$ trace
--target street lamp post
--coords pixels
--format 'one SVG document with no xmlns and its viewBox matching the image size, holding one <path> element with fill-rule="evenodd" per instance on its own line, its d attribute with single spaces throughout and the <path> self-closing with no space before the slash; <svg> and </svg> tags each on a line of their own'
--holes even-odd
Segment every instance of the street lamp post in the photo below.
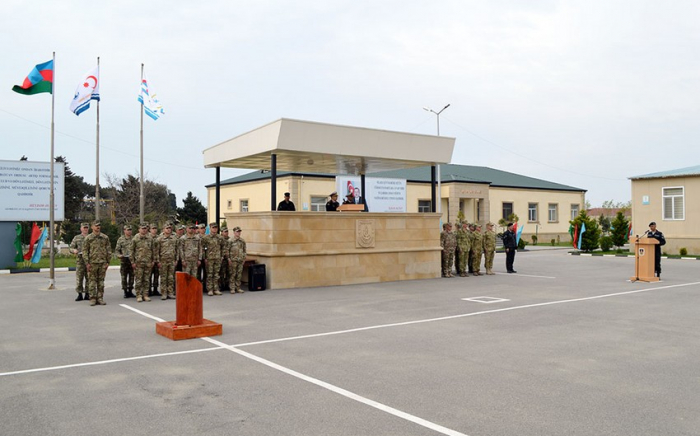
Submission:
<svg viewBox="0 0 700 436">
<path fill-rule="evenodd" d="M 441 181 L 440 166 L 438 163 L 437 168 L 437 189 L 438 193 L 437 198 L 438 196 L 437 203 L 437 212 L 441 214 L 441 196 L 440 192 L 441 188 Z M 436 115 L 437 123 L 437 136 L 440 136 L 440 114 L 450 106 L 450 104 L 448 104 L 437 112 L 432 109 L 427 107 L 423 107 L 424 110 L 430 112 L 434 113 Z"/>
</svg>

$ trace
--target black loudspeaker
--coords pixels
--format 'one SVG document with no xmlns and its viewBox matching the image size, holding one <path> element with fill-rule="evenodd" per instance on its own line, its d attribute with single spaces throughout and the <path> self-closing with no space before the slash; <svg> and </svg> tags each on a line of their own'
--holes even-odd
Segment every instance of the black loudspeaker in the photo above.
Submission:
<svg viewBox="0 0 700 436">
<path fill-rule="evenodd" d="M 249 266 L 248 273 L 248 285 L 249 291 L 262 291 L 266 289 L 266 272 L 264 264 L 254 264 Z"/>
</svg>

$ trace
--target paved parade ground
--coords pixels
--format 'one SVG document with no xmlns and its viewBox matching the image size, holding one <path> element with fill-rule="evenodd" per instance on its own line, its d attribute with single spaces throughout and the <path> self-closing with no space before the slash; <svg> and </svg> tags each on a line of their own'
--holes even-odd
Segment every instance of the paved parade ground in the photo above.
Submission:
<svg viewBox="0 0 700 436">
<path fill-rule="evenodd" d="M 0 275 L 0 435 L 15 435 L 322 435 L 467 435 L 471 436 L 576 435 L 700 435 L 700 278 L 698 261 L 663 260 L 662 283 L 629 283 L 635 267 L 633 258 L 570 256 L 566 250 L 535 250 L 517 253 L 514 274 L 505 274 L 503 253 L 496 254 L 496 276 L 442 279 L 318 288 L 277 290 L 204 298 L 204 317 L 223 324 L 223 336 L 174 342 L 154 333 L 156 320 L 175 320 L 175 301 L 140 302 L 122 299 L 118 270 L 108 271 L 104 306 L 90 307 L 88 302 L 74 302 L 74 272 L 56 273 L 57 290 L 47 291 L 48 273 Z"/>
</svg>

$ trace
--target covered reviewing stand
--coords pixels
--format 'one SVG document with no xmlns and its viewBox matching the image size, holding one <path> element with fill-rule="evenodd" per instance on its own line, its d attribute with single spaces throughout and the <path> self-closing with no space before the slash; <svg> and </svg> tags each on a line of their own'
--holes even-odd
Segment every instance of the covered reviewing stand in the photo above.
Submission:
<svg viewBox="0 0 700 436">
<path fill-rule="evenodd" d="M 267 266 L 267 286 L 271 289 L 417 279 L 440 277 L 439 215 L 435 213 L 437 197 L 435 189 L 435 165 L 450 162 L 455 142 L 454 138 L 415 134 L 285 119 L 281 119 L 204 150 L 204 165 L 208 168 L 229 167 L 271 171 L 270 212 L 226 213 L 227 222 L 241 226 L 245 231 L 248 253 Z M 432 213 L 376 213 L 344 212 L 340 214 L 321 212 L 276 212 L 277 192 L 276 170 L 344 175 L 360 175 L 363 193 L 365 175 L 382 171 L 417 167 L 432 165 Z M 216 201 L 216 216 L 220 217 L 220 203 Z M 217 170 L 217 199 L 219 188 L 219 174 Z M 297 199 L 298 193 L 292 191 L 292 198 Z"/>
</svg>

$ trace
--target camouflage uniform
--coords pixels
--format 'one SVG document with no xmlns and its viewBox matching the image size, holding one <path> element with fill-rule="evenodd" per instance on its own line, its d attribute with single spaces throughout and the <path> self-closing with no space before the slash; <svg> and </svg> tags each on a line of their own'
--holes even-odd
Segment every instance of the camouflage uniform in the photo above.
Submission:
<svg viewBox="0 0 700 436">
<path fill-rule="evenodd" d="M 454 260 L 454 256 L 456 245 L 456 238 L 454 234 L 451 230 L 451 224 L 448 223 L 445 230 L 441 233 L 440 240 L 440 244 L 442 248 L 442 277 L 452 277 L 452 267 Z"/>
<path fill-rule="evenodd" d="M 467 262 L 468 258 L 468 254 L 470 250 L 471 246 L 471 236 L 468 232 L 463 226 L 459 226 L 459 227 L 456 233 L 457 250 L 459 254 L 458 259 L 457 271 L 462 278 L 468 276 L 466 269 Z"/>
<path fill-rule="evenodd" d="M 131 260 L 131 241 L 134 237 L 123 235 L 118 240 L 115 247 L 115 254 L 120 260 L 120 266 L 121 284 L 125 299 L 133 295 L 132 293 L 134 286 L 134 269 Z M 124 230 L 130 230 L 131 226 L 125 226 Z"/>
<path fill-rule="evenodd" d="M 228 250 L 228 258 L 230 262 L 232 272 L 230 278 L 230 293 L 241 293 L 245 292 L 241 288 L 241 283 L 243 267 L 247 254 L 246 244 L 244 239 L 237 235 L 235 233 L 241 229 L 238 227 L 234 228 L 234 236 L 231 240 Z"/>
<path fill-rule="evenodd" d="M 487 225 L 487 230 L 483 236 L 483 245 L 485 261 L 485 267 L 487 275 L 492 275 L 496 274 L 492 271 L 493 266 L 493 262 L 495 254 L 496 244 L 496 234 L 490 222 L 488 227 Z"/>
<path fill-rule="evenodd" d="M 89 266 L 88 277 L 88 283 L 91 305 L 99 304 L 106 305 L 103 299 L 104 291 L 104 285 L 106 270 L 109 265 L 111 257 L 111 245 L 107 235 L 100 233 L 98 234 L 92 233 L 85 238 L 83 249 L 83 254 L 86 265 Z"/>
<path fill-rule="evenodd" d="M 158 262 L 160 276 L 162 299 L 175 298 L 174 288 L 175 268 L 177 261 L 177 249 L 178 243 L 177 236 L 172 233 L 168 235 L 164 233 L 158 237 L 156 247 L 156 262 Z"/>
<path fill-rule="evenodd" d="M 85 236 L 80 233 L 73 238 L 70 245 L 70 249 L 76 251 L 76 287 L 75 289 L 78 294 L 78 299 L 75 301 L 79 301 L 83 300 L 81 293 L 88 294 L 87 277 L 87 270 L 83 255 L 83 248 Z"/>
<path fill-rule="evenodd" d="M 480 270 L 481 261 L 483 249 L 483 234 L 479 231 L 474 231 L 473 234 L 472 250 L 473 254 L 471 267 L 472 265 L 473 274 L 477 276 L 481 275 Z"/>
<path fill-rule="evenodd" d="M 206 290 L 207 276 L 207 270 L 206 265 L 201 254 L 200 253 L 199 259 L 202 260 L 198 266 L 197 271 L 197 276 L 198 280 L 202 283 L 203 290 Z M 199 224 L 197 230 L 197 234 L 200 240 L 200 250 L 201 248 L 201 239 L 205 236 L 206 226 L 205 224 Z M 203 249 L 206 250 L 206 248 Z"/>
<path fill-rule="evenodd" d="M 473 263 L 474 251 L 474 236 L 476 225 L 471 223 L 468 227 L 468 231 L 470 244 L 470 247 L 468 255 L 467 265 L 468 269 L 468 273 L 472 274 L 474 272 L 472 267 Z"/>
<path fill-rule="evenodd" d="M 219 280 L 219 273 L 223 256 L 224 241 L 222 237 L 217 234 L 211 233 L 201 238 L 200 253 L 200 257 L 206 265 L 206 284 L 208 295 L 222 295 L 218 288 Z M 213 223 L 210 226 L 210 231 L 217 224 Z"/>
<path fill-rule="evenodd" d="M 179 250 L 179 255 L 183 263 L 183 272 L 195 277 L 197 276 L 198 262 L 200 259 L 200 239 L 196 234 L 190 235 L 186 234 L 180 239 Z"/>
<path fill-rule="evenodd" d="M 154 262 L 149 275 L 149 287 L 148 296 L 156 296 L 161 295 L 158 291 L 159 281 L 159 277 L 160 273 L 158 264 L 155 258 L 158 252 L 158 246 L 157 248 L 158 238 L 157 228 L 154 224 L 150 229 L 150 235 L 154 242 Z"/>
<path fill-rule="evenodd" d="M 227 290 L 232 290 L 229 286 L 230 278 L 231 280 L 232 268 L 231 264 L 229 261 L 229 250 L 232 239 L 228 235 L 228 229 L 222 227 L 221 231 L 224 242 L 223 251 L 223 256 L 220 269 L 219 289 L 223 292 Z"/>
<path fill-rule="evenodd" d="M 132 237 L 131 250 L 134 261 L 135 275 L 135 286 L 137 302 L 146 301 L 151 301 L 148 294 L 149 288 L 149 278 L 155 257 L 154 242 L 153 238 L 147 234 L 143 235 L 140 233 Z"/>
</svg>

